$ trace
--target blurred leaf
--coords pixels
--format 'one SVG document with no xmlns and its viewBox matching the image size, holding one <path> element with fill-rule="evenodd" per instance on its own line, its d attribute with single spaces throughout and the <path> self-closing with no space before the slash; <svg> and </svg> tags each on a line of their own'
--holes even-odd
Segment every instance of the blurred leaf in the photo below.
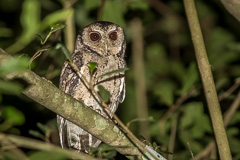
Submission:
<svg viewBox="0 0 240 160">
<path fill-rule="evenodd" d="M 102 78 L 106 76 L 110 76 L 109 77 L 116 74 L 127 71 L 128 70 L 130 69 L 128 68 L 119 68 L 121 69 L 114 70 L 101 75 L 96 78 L 97 79 Z"/>
<path fill-rule="evenodd" d="M 97 65 L 97 63 L 95 62 L 89 62 L 89 68 L 91 76 L 92 76 L 96 69 Z"/>
<path fill-rule="evenodd" d="M 124 1 L 120 0 L 114 0 L 110 1 L 106 1 L 104 9 L 103 8 L 102 19 L 104 21 L 108 21 L 113 22 L 123 27 L 123 28 L 125 27 L 124 14 L 126 10 L 126 7 Z"/>
<path fill-rule="evenodd" d="M 109 158 L 107 159 L 115 157 L 117 153 L 115 149 L 112 147 L 106 144 L 101 144 L 98 148 L 99 152 L 101 152 L 101 153 L 104 158 Z"/>
<path fill-rule="evenodd" d="M 148 5 L 147 1 L 141 0 L 130 0 L 129 2 L 128 0 L 128 5 L 131 9 L 135 10 L 140 9 L 141 10 L 145 10 L 149 9 L 149 3 Z"/>
<path fill-rule="evenodd" d="M 8 94 L 19 95 L 21 94 L 24 88 L 22 87 L 24 86 L 18 83 L 19 82 L 9 81 L 5 81 L 0 79 L 0 93 Z"/>
<path fill-rule="evenodd" d="M 45 41 L 44 40 L 41 36 L 42 35 L 36 34 L 35 34 L 40 41 L 41 42 Z"/>
<path fill-rule="evenodd" d="M 230 136 L 238 136 L 240 131 L 239 132 L 239 128 L 235 127 L 231 127 L 227 129 L 227 135 Z"/>
<path fill-rule="evenodd" d="M 207 132 L 211 132 L 211 125 L 209 117 L 205 114 L 203 108 L 203 104 L 200 102 L 190 102 L 181 107 L 184 115 L 183 116 L 181 119 L 180 124 L 181 127 L 185 130 L 187 129 L 189 133 L 190 133 L 192 138 L 201 138 Z"/>
<path fill-rule="evenodd" d="M 50 26 L 50 32 L 52 33 L 62 29 L 66 27 L 65 26 L 64 24 L 61 24 L 57 23 L 59 24 L 54 24 Z"/>
<path fill-rule="evenodd" d="M 174 93 L 176 89 L 176 87 L 174 83 L 170 81 L 164 81 L 159 83 L 154 87 L 153 91 L 155 95 L 159 96 L 160 100 L 158 100 L 162 103 L 168 105 L 166 106 L 171 106 L 173 104 L 174 100 Z"/>
<path fill-rule="evenodd" d="M 47 126 L 43 124 L 38 122 L 37 125 L 38 128 L 44 133 L 45 133 L 49 130 Z"/>
<path fill-rule="evenodd" d="M 86 10 L 90 10 L 95 9 L 100 5 L 101 1 L 99 0 L 85 0 L 84 3 L 84 7 Z"/>
<path fill-rule="evenodd" d="M 18 72 L 24 71 L 24 70 L 28 69 L 28 61 L 29 61 L 28 57 L 24 56 L 19 56 L 17 59 L 16 57 L 10 58 L 8 59 L 3 61 L 0 66 L 0 76 L 3 76 L 7 74 Z"/>
<path fill-rule="evenodd" d="M 240 122 L 240 112 L 235 112 L 232 117 L 229 123 L 229 126 L 235 125 Z"/>
<path fill-rule="evenodd" d="M 68 157 L 62 153 L 58 152 L 49 152 L 40 151 L 32 153 L 29 157 L 30 160 L 65 160 L 69 158 L 70 159 L 72 158 Z"/>
<path fill-rule="evenodd" d="M 240 142 L 239 138 L 236 138 L 231 136 L 231 138 L 229 138 L 229 143 L 231 147 L 231 151 L 232 153 L 239 154 L 240 152 Z M 236 158 L 235 156 L 234 158 Z M 237 159 L 239 159 L 238 157 Z M 240 155 L 239 156 L 240 158 Z"/>
<path fill-rule="evenodd" d="M 25 122 L 25 117 L 23 113 L 19 110 L 12 106 L 5 106 L 3 109 L 3 115 L 2 115 L 7 122 L 12 124 L 13 125 L 19 125 L 17 126 L 24 124 Z"/>
<path fill-rule="evenodd" d="M 181 90 L 179 91 L 180 95 L 182 95 L 188 92 L 194 85 L 199 79 L 199 76 L 196 64 L 195 63 L 191 63 L 186 74 L 185 73 L 184 79 Z"/>
<path fill-rule="evenodd" d="M 209 36 L 210 40 L 206 44 L 208 52 L 212 54 L 209 54 L 209 58 L 211 63 L 214 61 L 214 55 L 216 58 L 217 54 L 219 56 L 219 52 L 220 53 L 225 49 L 228 44 L 234 40 L 234 37 L 229 31 L 224 28 L 219 27 L 215 27 L 214 30 L 211 31 Z M 215 60 L 219 60 L 217 59 L 222 57 L 219 57 Z"/>
<path fill-rule="evenodd" d="M 22 11 L 20 19 L 23 30 L 23 31 L 17 42 L 13 44 L 8 48 L 7 47 L 7 52 L 11 53 L 15 53 L 24 48 L 27 44 L 31 42 L 35 36 L 34 35 L 39 32 L 38 31 L 40 23 L 40 14 L 41 8 L 40 1 L 36 0 L 25 0 L 22 5 Z"/>
<path fill-rule="evenodd" d="M 47 15 L 43 20 L 41 24 L 41 30 L 43 30 L 54 24 L 59 23 L 59 21 L 65 20 L 74 13 L 74 10 L 70 8 L 68 9 L 66 9 L 58 10 L 52 13 Z"/>
<path fill-rule="evenodd" d="M 177 80 L 183 83 L 186 76 L 186 70 L 183 63 L 182 63 L 178 61 L 172 61 L 171 65 L 170 63 L 171 69 L 171 73 L 176 79 L 177 77 Z"/>
<path fill-rule="evenodd" d="M 146 138 L 144 136 L 140 135 L 139 134 L 139 139 L 142 141 L 146 140 Z"/>
<path fill-rule="evenodd" d="M 72 57 L 69 51 L 65 46 L 66 45 L 61 44 L 63 43 L 58 43 L 55 48 L 57 49 L 61 49 L 64 54 L 65 55 L 67 60 L 69 60 L 72 64 Z"/>
<path fill-rule="evenodd" d="M 110 92 L 105 89 L 102 85 L 98 85 L 98 87 L 99 93 L 103 101 L 103 102 L 108 103 L 111 95 L 110 96 Z"/>
<path fill-rule="evenodd" d="M 95 155 L 95 157 L 101 157 L 111 159 L 115 157 L 117 153 L 115 149 L 112 147 L 106 144 L 102 143 L 98 148 L 92 148 L 90 149 L 90 153 L 93 155 Z"/>
<path fill-rule="evenodd" d="M 11 37 L 13 34 L 13 32 L 10 28 L 6 28 L 0 27 L 0 37 Z"/>
<path fill-rule="evenodd" d="M 146 118 L 136 118 L 130 121 L 125 125 L 129 128 L 132 123 L 135 122 L 139 122 L 144 121 L 142 122 L 146 121 L 153 122 L 154 120 L 155 119 L 151 116 L 150 116 Z"/>
<path fill-rule="evenodd" d="M 33 130 L 29 130 L 29 134 L 37 138 L 39 138 L 43 140 L 45 140 L 45 136 L 43 134 L 38 131 Z"/>
</svg>

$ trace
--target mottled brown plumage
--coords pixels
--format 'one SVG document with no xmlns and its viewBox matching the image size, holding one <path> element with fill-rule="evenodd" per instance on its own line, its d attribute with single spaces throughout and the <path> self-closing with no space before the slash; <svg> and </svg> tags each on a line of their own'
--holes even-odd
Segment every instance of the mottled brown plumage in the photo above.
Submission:
<svg viewBox="0 0 240 160">
<path fill-rule="evenodd" d="M 95 62 L 98 64 L 97 69 L 93 76 L 96 77 L 105 73 L 111 71 L 121 68 L 125 68 L 126 64 L 124 59 L 125 55 L 125 51 L 126 45 L 125 37 L 123 29 L 119 26 L 113 23 L 100 21 L 101 22 L 96 22 L 89 25 L 84 28 L 77 37 L 74 53 L 72 54 L 73 62 L 78 68 L 82 75 L 90 82 L 90 74 L 88 66 L 89 62 Z M 101 141 L 79 127 L 71 122 L 58 115 L 57 117 L 60 139 L 61 146 L 65 148 L 71 148 L 76 150 L 87 153 L 90 147 L 97 147 L 101 142 Z M 60 89 L 71 96 L 78 100 L 83 101 L 86 105 L 90 107 L 94 110 L 97 110 L 101 115 L 106 117 L 106 113 L 104 112 L 102 108 L 83 83 L 67 62 L 63 66 L 60 78 Z M 124 100 L 125 94 L 125 79 L 123 74 L 118 74 L 113 77 L 107 78 L 98 79 L 94 85 L 94 88 L 97 92 L 97 85 L 101 84 L 110 92 L 111 96 L 109 104 L 109 114 L 111 117 L 116 110 L 119 104 Z"/>
</svg>

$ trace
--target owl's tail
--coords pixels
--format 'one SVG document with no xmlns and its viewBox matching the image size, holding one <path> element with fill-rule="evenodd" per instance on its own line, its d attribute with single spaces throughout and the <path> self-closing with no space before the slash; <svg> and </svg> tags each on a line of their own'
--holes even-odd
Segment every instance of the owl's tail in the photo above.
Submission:
<svg viewBox="0 0 240 160">
<path fill-rule="evenodd" d="M 60 139 L 60 143 L 62 147 L 63 148 L 67 148 L 77 150 L 78 152 L 82 152 L 89 153 L 89 149 L 94 147 L 98 147 L 101 142 L 101 141 L 81 128 L 73 123 L 58 115 L 57 116 L 57 120 L 59 132 Z"/>
</svg>

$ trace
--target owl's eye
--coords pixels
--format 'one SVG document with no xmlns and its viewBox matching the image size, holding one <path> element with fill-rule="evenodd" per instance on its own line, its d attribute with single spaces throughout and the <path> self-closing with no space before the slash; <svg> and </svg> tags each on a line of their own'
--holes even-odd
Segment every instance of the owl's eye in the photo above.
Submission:
<svg viewBox="0 0 240 160">
<path fill-rule="evenodd" d="M 113 31 L 115 32 L 110 33 L 109 36 L 110 39 L 115 40 L 117 39 L 117 32 Z"/>
<path fill-rule="evenodd" d="M 100 34 L 96 32 L 94 32 L 90 34 L 90 38 L 92 41 L 96 41 L 100 39 Z"/>
</svg>

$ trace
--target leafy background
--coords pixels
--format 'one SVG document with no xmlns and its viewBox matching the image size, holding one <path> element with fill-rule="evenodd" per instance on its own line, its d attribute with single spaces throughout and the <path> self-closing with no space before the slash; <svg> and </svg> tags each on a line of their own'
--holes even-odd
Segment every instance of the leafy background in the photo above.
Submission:
<svg viewBox="0 0 240 160">
<path fill-rule="evenodd" d="M 18 60 L 9 62 L 0 68 L 0 77 L 6 73 L 26 68 L 30 58 L 44 47 L 49 49 L 44 52 L 30 64 L 33 71 L 51 81 L 58 87 L 59 76 L 65 57 L 61 50 L 57 50 L 54 46 L 58 42 L 64 43 L 71 51 L 74 44 L 70 40 L 75 38 L 78 32 L 85 26 L 97 20 L 105 20 L 114 22 L 125 28 L 127 40 L 127 63 L 130 70 L 126 71 L 127 88 L 125 102 L 118 107 L 117 115 L 126 123 L 131 122 L 129 127 L 137 137 L 144 137 L 152 144 L 160 146 L 161 150 L 173 152 L 173 154 L 162 154 L 171 159 L 191 159 L 191 151 L 195 157 L 201 152 L 205 150 L 210 141 L 215 139 L 212 128 L 200 78 L 195 59 L 193 47 L 182 1 L 176 0 L 161 1 L 153 0 L 85 0 L 81 1 L 67 0 L 0 0 L 0 47 L 18 58 Z M 208 54 L 214 77 L 222 111 L 224 113 L 231 107 L 239 92 L 240 62 L 240 35 L 239 24 L 225 9 L 218 0 L 205 1 L 197 0 L 196 4 Z M 24 86 L 16 82 L 5 81 L 1 77 L 0 82 L 0 132 L 19 135 L 39 139 L 59 145 L 58 134 L 56 126 L 56 114 L 26 97 L 21 92 Z M 239 135 L 240 113 L 238 109 L 232 117 L 227 129 L 227 133 L 232 153 L 234 159 L 240 159 L 240 139 Z M 65 158 L 44 152 L 22 149 L 21 156 L 31 159 L 63 159 Z M 42 46 L 38 37 L 46 37 L 50 30 L 50 26 L 57 23 L 67 24 L 65 28 L 53 33 L 46 43 Z M 135 50 L 134 44 L 136 35 L 144 39 L 136 45 L 143 48 L 143 56 L 139 55 L 134 56 Z M 214 149 L 202 159 L 218 159 L 217 153 Z M 140 68 L 133 66 L 140 61 L 144 67 L 142 78 L 137 77 Z M 1 158 L 14 159 L 20 154 L 10 154 L 10 152 L 4 152 Z M 134 36 L 134 30 L 137 26 L 137 21 L 142 28 L 141 32 Z M 119 154 L 111 154 L 112 159 L 127 159 Z M 138 86 L 141 81 L 144 86 L 143 94 L 139 93 Z M 146 99 L 145 105 L 138 105 L 140 99 Z M 147 110 L 147 117 L 141 117 L 141 111 Z"/>
</svg>

